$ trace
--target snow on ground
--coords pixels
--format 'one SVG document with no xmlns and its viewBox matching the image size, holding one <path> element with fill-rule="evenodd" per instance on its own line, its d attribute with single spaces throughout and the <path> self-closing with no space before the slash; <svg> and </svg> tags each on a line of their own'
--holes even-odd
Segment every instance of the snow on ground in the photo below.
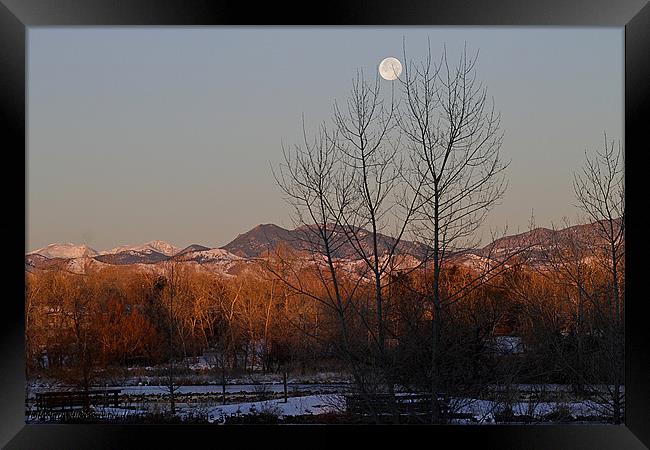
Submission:
<svg viewBox="0 0 650 450">
<path fill-rule="evenodd" d="M 176 415 L 182 418 L 186 418 L 197 413 L 206 417 L 210 423 L 224 423 L 225 417 L 250 414 L 268 413 L 280 417 L 317 414 L 340 411 L 344 404 L 344 396 L 336 395 L 312 395 L 297 397 L 289 397 L 286 403 L 281 399 L 222 405 L 214 405 L 198 407 L 187 403 L 177 403 L 176 408 Z M 92 408 L 102 415 L 117 418 L 144 414 L 156 411 L 167 411 L 170 405 L 166 403 L 153 408 L 142 409 L 140 408 L 132 409 L 98 406 Z"/>
<path fill-rule="evenodd" d="M 246 393 L 257 393 L 266 392 L 275 394 L 284 392 L 284 386 L 280 383 L 266 383 L 262 384 L 226 384 L 226 393 L 230 394 L 243 392 Z M 161 395 L 168 394 L 168 387 L 159 385 L 145 385 L 141 386 L 104 386 L 93 388 L 98 390 L 105 389 L 121 389 L 120 394 L 129 395 Z M 346 390 L 347 385 L 343 384 L 339 385 L 335 384 L 316 384 L 288 383 L 287 388 L 289 395 L 295 392 L 302 391 L 306 391 L 328 393 L 340 392 Z M 180 394 L 213 394 L 218 395 L 222 394 L 222 385 L 218 384 L 212 384 L 208 385 L 186 385 L 178 387 L 176 392 Z M 74 388 L 62 385 L 32 385 L 27 388 L 28 398 L 34 398 L 35 394 L 39 392 L 55 391 L 78 390 Z"/>
<path fill-rule="evenodd" d="M 226 393 L 232 393 L 247 392 L 252 393 L 262 391 L 276 393 L 282 393 L 285 387 L 281 384 L 226 384 Z M 109 386 L 108 389 L 121 389 L 121 394 L 140 395 L 164 394 L 168 393 L 168 388 L 164 386 L 159 386 Z M 176 392 L 183 394 L 222 394 L 222 385 L 212 384 L 214 385 L 204 385 L 180 386 Z M 340 390 L 341 386 L 322 384 L 288 384 L 287 388 L 289 392 L 306 390 L 333 391 Z"/>
<path fill-rule="evenodd" d="M 236 414 L 248 414 L 252 412 L 269 412 L 279 416 L 314 414 L 345 410 L 344 394 L 351 386 L 343 373 L 320 373 L 304 376 L 295 376 L 290 379 L 287 388 L 289 398 L 286 404 L 283 398 L 226 405 L 220 405 L 209 397 L 222 394 L 222 386 L 218 384 L 181 385 L 177 392 L 181 394 L 196 394 L 198 398 L 182 397 L 177 404 L 179 415 L 188 416 L 193 413 L 208 417 L 212 421 L 223 422 L 225 416 Z M 510 410 L 516 416 L 531 416 L 540 421 L 553 412 L 576 417 L 600 416 L 607 415 L 608 407 L 591 400 L 579 401 L 539 401 L 535 399 L 546 393 L 571 393 L 571 386 L 549 384 L 543 385 L 524 384 L 511 386 L 491 386 L 495 393 L 504 390 L 534 394 L 529 400 L 526 395 L 513 402 L 508 402 L 469 398 L 451 398 L 450 405 L 452 412 L 470 415 L 472 419 L 454 419 L 454 423 L 475 423 L 484 424 L 495 423 L 495 415 Z M 117 416 L 138 414 L 143 407 L 149 412 L 167 408 L 169 404 L 165 398 L 168 393 L 167 387 L 158 385 L 161 381 L 156 377 L 154 385 L 131 385 L 142 377 L 129 377 L 125 385 L 105 387 L 120 389 L 122 395 L 149 397 L 145 402 L 129 400 L 129 406 L 137 410 L 117 408 L 102 410 L 107 414 Z M 226 394 L 250 393 L 272 393 L 276 395 L 283 393 L 284 387 L 278 374 L 255 374 L 235 379 L 231 378 L 226 386 Z M 33 399 L 35 392 L 76 390 L 50 379 L 30 380 L 26 387 L 27 397 Z M 606 392 L 608 386 L 591 386 L 595 390 Z"/>
<path fill-rule="evenodd" d="M 490 385 L 488 389 L 496 391 L 508 389 L 520 392 L 572 392 L 574 388 L 571 384 L 552 384 L 514 384 L 506 386 L 496 385 Z M 613 389 L 614 385 L 610 385 L 609 388 L 605 385 L 588 385 L 589 390 L 594 390 L 604 392 L 608 389 Z M 625 385 L 621 385 L 621 391 L 624 392 Z"/>
<path fill-rule="evenodd" d="M 283 398 L 223 405 L 213 403 L 195 404 L 181 401 L 177 403 L 177 417 L 186 418 L 197 415 L 206 418 L 211 423 L 224 423 L 227 417 L 251 414 L 269 414 L 279 417 L 322 414 L 327 413 L 341 413 L 345 411 L 345 396 L 339 393 L 288 397 L 286 404 Z M 466 414 L 472 417 L 451 420 L 455 424 L 496 424 L 495 415 L 502 413 L 509 408 L 515 416 L 532 416 L 536 420 L 543 420 L 546 415 L 556 412 L 562 412 L 575 418 L 581 416 L 600 416 L 603 412 L 603 406 L 592 401 L 572 402 L 517 402 L 507 405 L 503 403 L 487 400 L 467 398 L 453 398 L 450 405 L 453 412 L 459 414 Z M 127 408 L 95 406 L 92 408 L 100 415 L 117 419 L 151 413 L 168 411 L 169 403 L 165 401 L 147 404 L 130 403 Z"/>
<path fill-rule="evenodd" d="M 345 411 L 345 397 L 340 394 L 327 394 L 289 397 L 285 404 L 284 399 L 278 399 L 223 405 L 212 405 L 200 406 L 184 403 L 177 403 L 177 415 L 184 418 L 196 413 L 206 416 L 209 422 L 224 422 L 226 417 L 256 413 L 268 413 L 279 417 L 329 413 Z M 531 403 L 521 402 L 510 405 L 515 415 L 530 415 L 539 419 L 546 415 L 557 411 L 561 408 L 566 410 L 572 416 L 582 416 L 597 415 L 601 412 L 602 406 L 591 401 L 562 403 L 548 402 Z M 452 408 L 455 413 L 470 414 L 473 419 L 454 419 L 453 424 L 467 424 L 471 423 L 486 424 L 495 423 L 495 415 L 504 411 L 504 405 L 497 402 L 478 399 L 459 398 L 452 400 Z M 97 411 L 116 416 L 138 414 L 146 410 L 129 410 L 120 408 L 96 407 Z M 168 404 L 160 405 L 163 409 L 168 408 Z"/>
<path fill-rule="evenodd" d="M 287 381 L 291 384 L 348 384 L 352 382 L 352 377 L 346 373 L 334 372 L 319 372 L 314 374 L 298 375 L 289 376 Z M 253 375 L 247 375 L 240 377 L 233 377 L 229 378 L 229 383 L 238 384 L 276 383 L 283 383 L 282 374 L 255 374 Z"/>
<path fill-rule="evenodd" d="M 92 409 L 97 412 L 105 416 L 110 416 L 117 417 L 131 415 L 137 415 L 144 414 L 148 412 L 146 409 L 129 409 L 116 407 L 102 406 L 93 406 Z"/>
<path fill-rule="evenodd" d="M 321 395 L 310 395 L 312 396 L 292 397 L 288 398 L 286 404 L 283 399 L 251 402 L 227 405 L 214 406 L 209 408 L 205 411 L 210 422 L 219 421 L 223 421 L 226 416 L 245 414 L 267 412 L 281 417 L 286 416 L 293 416 L 311 414 L 320 414 L 337 411 L 344 400 L 342 396 L 336 395 L 325 396 Z M 181 409 L 178 414 L 182 416 L 191 412 L 191 409 Z"/>
<path fill-rule="evenodd" d="M 581 416 L 585 416 L 598 415 L 603 413 L 604 406 L 595 402 L 587 400 L 579 402 L 517 402 L 507 405 L 511 408 L 514 415 L 529 415 L 536 418 L 541 418 L 548 414 L 562 410 L 574 417 Z M 462 414 L 470 414 L 480 423 L 494 423 L 494 415 L 503 412 L 506 407 L 503 403 L 479 399 L 452 399 L 451 404 L 454 412 Z"/>
<path fill-rule="evenodd" d="M 156 376 L 146 374 L 161 370 L 161 367 L 145 367 L 136 369 L 144 372 L 144 374 L 130 375 L 124 378 L 115 376 L 112 381 L 107 380 L 108 386 L 100 385 L 92 387 L 95 389 L 102 389 L 106 388 L 121 389 L 123 393 L 138 394 L 154 394 L 161 393 L 165 389 L 162 385 L 166 381 L 164 376 Z M 320 372 L 315 374 L 297 375 L 288 377 L 288 389 L 313 390 L 323 388 L 330 392 L 332 387 L 343 389 L 350 385 L 351 377 L 345 373 L 333 372 Z M 254 392 L 260 389 L 262 384 L 271 392 L 281 392 L 283 388 L 283 374 L 252 374 L 233 377 L 228 377 L 227 382 L 226 392 Z M 182 387 L 182 392 L 206 393 L 221 392 L 221 384 L 219 380 L 215 380 L 215 375 L 210 373 L 183 375 L 183 382 L 187 384 Z M 26 386 L 28 397 L 33 397 L 37 392 L 79 390 L 73 386 L 68 385 L 58 380 L 47 378 L 35 378 L 27 381 Z M 129 371 L 137 370 L 132 367 Z"/>
</svg>

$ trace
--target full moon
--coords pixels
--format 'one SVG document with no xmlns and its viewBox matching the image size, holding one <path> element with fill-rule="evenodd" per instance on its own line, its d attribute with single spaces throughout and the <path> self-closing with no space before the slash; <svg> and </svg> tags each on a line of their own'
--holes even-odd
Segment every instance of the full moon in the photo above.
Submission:
<svg viewBox="0 0 650 450">
<path fill-rule="evenodd" d="M 402 66 L 400 62 L 397 58 L 391 57 L 383 59 L 379 65 L 379 73 L 381 77 L 387 80 L 394 80 L 399 77 L 402 71 Z"/>
</svg>

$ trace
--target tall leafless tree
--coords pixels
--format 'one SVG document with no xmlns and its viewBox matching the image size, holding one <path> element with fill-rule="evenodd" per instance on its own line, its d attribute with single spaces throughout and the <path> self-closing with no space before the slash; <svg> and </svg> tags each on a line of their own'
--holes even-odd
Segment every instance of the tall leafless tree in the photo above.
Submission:
<svg viewBox="0 0 650 450">
<path fill-rule="evenodd" d="M 446 299 L 441 297 L 440 276 L 447 254 L 456 249 L 466 246 L 488 213 L 501 200 L 506 188 L 505 173 L 508 163 L 503 162 L 500 153 L 503 135 L 500 126 L 500 114 L 495 112 L 494 101 L 488 101 L 487 89 L 478 79 L 476 67 L 478 55 L 468 55 L 466 46 L 455 66 L 450 62 L 445 48 L 439 61 L 433 61 L 429 44 L 428 55 L 422 63 L 415 63 L 409 60 L 404 46 L 405 69 L 401 84 L 405 99 L 397 119 L 411 156 L 412 166 L 417 172 L 416 179 L 422 179 L 422 186 L 418 189 L 421 206 L 419 213 L 420 238 L 431 244 L 432 250 L 429 260 L 433 267 L 433 278 L 429 293 L 432 303 L 431 393 L 432 397 L 432 421 L 439 422 L 437 396 L 440 379 L 439 367 L 441 323 Z"/>
<path fill-rule="evenodd" d="M 603 149 L 597 150 L 592 157 L 585 152 L 585 164 L 581 171 L 575 174 L 574 189 L 579 207 L 586 216 L 587 221 L 596 223 L 597 236 L 592 247 L 596 257 L 595 261 L 607 275 L 605 292 L 601 293 L 606 302 L 598 302 L 596 311 L 600 312 L 605 320 L 604 334 L 607 358 L 606 376 L 611 406 L 611 412 L 614 423 L 621 423 L 624 409 L 622 388 L 624 381 L 624 287 L 625 281 L 624 270 L 625 194 L 624 171 L 624 153 L 620 142 L 616 146 L 614 141 L 609 142 L 605 133 Z"/>
<path fill-rule="evenodd" d="M 326 270 L 320 270 L 319 261 L 313 260 L 319 278 L 327 294 L 325 299 L 313 292 L 303 283 L 297 268 L 281 252 L 277 253 L 284 267 L 268 266 L 269 270 L 296 292 L 314 300 L 333 312 L 336 317 L 342 343 L 337 347 L 348 364 L 358 385 L 362 385 L 361 374 L 353 352 L 348 320 L 352 293 L 346 293 L 341 285 L 339 270 L 335 263 L 335 255 L 344 243 L 338 231 L 342 224 L 342 212 L 351 200 L 350 196 L 351 176 L 341 165 L 341 154 L 337 150 L 335 143 L 336 137 L 329 134 L 324 124 L 320 126 L 316 135 L 311 142 L 307 136 L 303 117 L 303 142 L 290 149 L 283 147 L 284 162 L 274 174 L 277 183 L 285 194 L 287 202 L 294 208 L 293 218 L 296 226 L 302 226 L 304 241 L 313 255 L 324 255 Z"/>
<path fill-rule="evenodd" d="M 167 261 L 164 268 L 165 274 L 159 281 L 163 290 L 168 315 L 169 349 L 168 373 L 165 386 L 169 395 L 170 401 L 170 414 L 173 416 L 176 412 L 176 394 L 180 387 L 177 383 L 175 371 L 175 362 L 176 342 L 174 338 L 177 326 L 177 308 L 176 299 L 179 281 L 179 270 L 175 261 Z"/>
<path fill-rule="evenodd" d="M 363 73 L 359 71 L 344 107 L 335 103 L 334 118 L 338 139 L 333 140 L 341 153 L 344 166 L 353 174 L 350 185 L 352 201 L 345 205 L 338 205 L 341 212 L 342 231 L 356 258 L 362 261 L 372 283 L 374 302 L 374 323 L 367 324 L 384 384 L 392 398 L 395 384 L 394 365 L 387 349 L 386 292 L 390 278 L 386 276 L 394 267 L 394 258 L 405 235 L 409 230 L 418 208 L 418 180 L 411 180 L 411 186 L 404 182 L 408 172 L 404 167 L 396 119 L 397 105 L 392 84 L 389 94 L 382 95 L 378 75 L 373 82 L 365 80 Z"/>
<path fill-rule="evenodd" d="M 396 129 L 396 106 L 393 95 L 383 96 L 378 78 L 368 82 L 360 71 L 353 81 L 352 90 L 343 105 L 334 104 L 333 123 L 331 127 L 322 124 L 313 142 L 309 140 L 303 126 L 303 142 L 290 152 L 285 149 L 285 161 L 276 175 L 276 179 L 294 208 L 294 218 L 297 226 L 304 231 L 304 240 L 315 254 L 325 256 L 325 270 L 316 271 L 327 294 L 325 305 L 334 311 L 338 319 L 344 352 L 362 392 L 366 385 L 358 355 L 354 355 L 349 323 L 351 314 L 362 322 L 370 342 L 370 366 L 376 368 L 382 385 L 392 394 L 394 390 L 393 372 L 386 348 L 385 297 L 387 273 L 393 266 L 393 259 L 417 209 L 416 197 L 402 183 L 403 170 L 397 139 L 392 134 Z M 362 262 L 361 274 L 356 274 L 351 288 L 343 288 L 341 281 L 342 273 L 349 279 L 350 273 L 339 264 L 340 258 L 353 258 Z M 370 311 L 352 301 L 359 286 L 371 287 L 374 303 Z M 305 291 L 301 286 L 294 284 L 293 288 L 321 302 L 321 298 Z M 315 266 L 324 266 L 319 261 L 313 260 Z"/>
<path fill-rule="evenodd" d="M 465 296 L 498 274 L 493 260 L 480 275 L 442 296 L 440 280 L 446 258 L 453 251 L 467 247 L 489 212 L 501 199 L 506 189 L 505 172 L 508 164 L 502 161 L 500 151 L 503 135 L 500 126 L 500 116 L 488 100 L 486 88 L 477 79 L 476 56 L 469 56 L 465 48 L 458 62 L 453 68 L 444 49 L 439 61 L 434 63 L 430 49 L 425 61 L 418 64 L 408 61 L 403 78 L 391 86 L 389 93 L 381 92 L 379 78 L 370 83 L 359 72 L 344 105 L 334 104 L 333 127 L 322 126 L 312 143 L 303 129 L 303 143 L 291 152 L 285 151 L 285 163 L 275 177 L 294 207 L 297 226 L 311 236 L 311 249 L 325 256 L 327 279 L 319 272 L 329 299 L 326 303 L 336 311 L 344 335 L 349 331 L 347 321 L 349 309 L 362 320 L 369 337 L 371 356 L 389 393 L 394 395 L 395 369 L 387 343 L 387 295 L 396 256 L 405 237 L 415 237 L 423 243 L 425 267 L 431 264 L 433 277 L 426 294 L 432 305 L 431 387 L 433 412 L 432 420 L 438 422 L 439 367 L 442 317 L 445 307 Z M 363 276 L 358 278 L 355 286 L 371 287 L 374 304 L 363 313 L 349 295 L 342 293 L 337 250 L 345 246 L 363 266 Z M 504 268 L 508 256 L 502 253 L 496 266 Z M 401 87 L 402 103 L 395 100 L 395 85 Z M 299 277 L 294 276 L 296 291 L 308 294 L 299 284 Z M 345 348 L 351 349 L 349 335 Z"/>
</svg>

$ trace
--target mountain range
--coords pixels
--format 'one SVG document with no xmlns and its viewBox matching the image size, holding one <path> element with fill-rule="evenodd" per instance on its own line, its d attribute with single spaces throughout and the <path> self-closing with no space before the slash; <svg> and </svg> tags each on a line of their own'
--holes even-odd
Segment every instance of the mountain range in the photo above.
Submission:
<svg viewBox="0 0 650 450">
<path fill-rule="evenodd" d="M 180 248 L 163 241 L 155 240 L 143 244 L 130 246 L 126 245 L 103 251 L 98 251 L 86 245 L 77 245 L 70 243 L 52 244 L 27 253 L 25 259 L 25 270 L 30 271 L 62 265 L 73 271 L 80 271 L 87 262 L 112 265 L 155 265 L 167 261 L 174 261 L 197 264 L 219 272 L 230 274 L 237 272 L 239 266 L 263 257 L 279 246 L 283 246 L 297 254 L 307 256 L 324 252 L 319 245 L 318 230 L 315 226 L 302 226 L 291 230 L 272 224 L 260 224 L 222 247 L 216 248 L 195 244 Z M 548 247 L 558 240 L 570 236 L 577 236 L 581 241 L 594 243 L 597 232 L 598 222 L 555 230 L 540 227 L 526 232 L 500 238 L 481 248 L 462 250 L 448 256 L 456 263 L 472 265 L 506 253 L 526 248 L 532 256 L 531 261 L 542 261 Z M 361 255 L 369 255 L 373 242 L 371 233 L 361 228 L 338 229 L 328 226 L 327 230 L 332 242 L 331 252 L 336 259 L 352 262 L 362 260 Z M 377 242 L 383 260 L 392 250 L 395 255 L 406 257 L 411 265 L 417 265 L 432 248 L 420 242 L 404 240 L 398 242 L 392 237 L 379 234 Z M 352 244 L 346 236 L 346 231 L 352 231 L 356 237 Z"/>
</svg>

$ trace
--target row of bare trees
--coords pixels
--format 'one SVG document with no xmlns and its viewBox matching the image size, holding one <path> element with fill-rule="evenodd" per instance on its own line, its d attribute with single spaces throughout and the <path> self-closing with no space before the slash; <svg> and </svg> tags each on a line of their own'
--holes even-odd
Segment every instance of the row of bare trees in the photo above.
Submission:
<svg viewBox="0 0 650 450">
<path fill-rule="evenodd" d="M 393 399 L 397 380 L 395 355 L 388 348 L 391 306 L 387 297 L 396 278 L 391 276 L 398 247 L 408 237 L 427 245 L 420 266 L 427 281 L 416 291 L 421 305 L 425 305 L 430 322 L 430 335 L 420 337 L 431 356 L 426 377 L 431 398 L 431 422 L 440 422 L 440 397 L 447 395 L 443 354 L 453 347 L 442 334 L 455 319 L 449 315 L 459 301 L 487 287 L 540 242 L 535 242 L 495 255 L 487 255 L 484 269 L 444 289 L 441 284 L 449 256 L 475 244 L 475 233 L 506 191 L 505 172 L 508 165 L 499 155 L 503 137 L 499 115 L 477 75 L 477 58 L 464 49 L 455 65 L 444 50 L 438 60 L 433 59 L 430 48 L 423 62 L 410 61 L 404 46 L 405 73 L 383 93 L 378 75 L 372 83 L 359 71 L 343 106 L 335 101 L 331 120 L 320 125 L 316 134 L 309 138 L 303 119 L 303 142 L 283 151 L 285 160 L 274 173 L 277 181 L 294 210 L 294 222 L 315 254 L 324 255 L 325 264 L 315 264 L 326 298 L 314 293 L 313 288 L 302 285 L 296 273 L 274 273 L 291 290 L 320 302 L 334 313 L 341 338 L 338 348 L 363 395 L 385 390 Z M 590 220 L 598 222 L 598 242 L 606 242 L 604 253 L 575 242 L 562 243 L 575 246 L 603 263 L 610 280 L 606 326 L 611 328 L 607 350 L 614 363 L 614 421 L 620 420 L 620 388 L 622 381 L 622 296 L 621 291 L 624 207 L 621 155 L 606 140 L 605 149 L 595 160 L 589 159 L 582 173 L 576 175 L 575 186 L 578 203 Z M 336 263 L 337 250 L 345 246 L 354 250 L 351 256 L 364 262 L 364 271 L 351 275 L 345 265 Z M 370 339 L 364 350 L 369 357 L 359 357 L 350 338 L 350 329 L 361 321 Z M 583 302 L 599 303 L 602 292 L 588 294 L 582 279 L 569 279 L 561 277 L 552 281 L 572 284 Z M 562 245 L 553 245 L 554 274 L 571 264 Z M 372 304 L 359 311 L 352 300 L 360 288 L 371 289 Z M 579 267 L 588 264 L 583 257 L 576 262 Z"/>
</svg>

